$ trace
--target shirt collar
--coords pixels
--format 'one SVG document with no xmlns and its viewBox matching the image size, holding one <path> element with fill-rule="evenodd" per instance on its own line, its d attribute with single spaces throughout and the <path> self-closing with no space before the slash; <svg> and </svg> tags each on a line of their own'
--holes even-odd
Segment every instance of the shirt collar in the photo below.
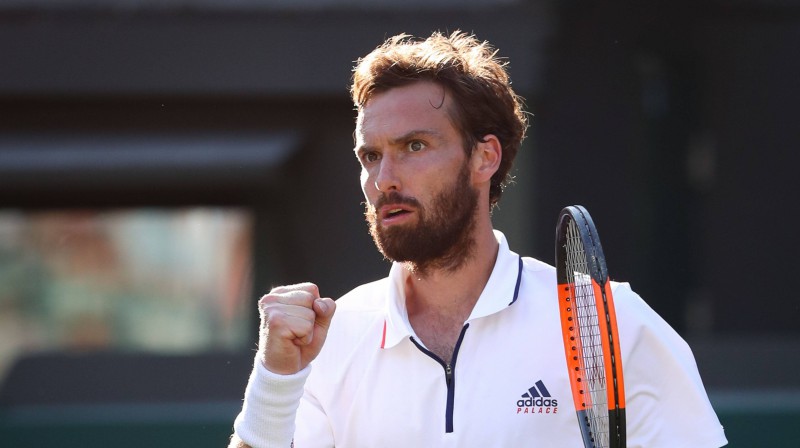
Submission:
<svg viewBox="0 0 800 448">
<path fill-rule="evenodd" d="M 494 234 L 499 244 L 497 258 L 490 277 L 472 311 L 468 321 L 478 319 L 496 313 L 510 305 L 516 300 L 521 276 L 521 258 L 509 249 L 508 244 L 502 232 L 495 230 Z M 404 269 L 402 264 L 396 262 L 392 265 L 388 278 L 386 296 L 386 314 L 381 342 L 381 348 L 386 348 L 394 346 L 404 339 L 415 334 L 408 319 L 404 290 L 404 284 L 409 272 Z"/>
</svg>

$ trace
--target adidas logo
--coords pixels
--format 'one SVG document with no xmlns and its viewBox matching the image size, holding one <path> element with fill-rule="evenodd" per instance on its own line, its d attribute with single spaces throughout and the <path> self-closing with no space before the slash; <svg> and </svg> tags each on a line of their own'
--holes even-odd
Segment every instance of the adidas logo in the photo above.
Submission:
<svg viewBox="0 0 800 448">
<path fill-rule="evenodd" d="M 517 402 L 517 413 L 557 413 L 558 401 L 550 393 L 544 385 L 543 381 L 539 380 L 535 384 L 525 392 Z"/>
</svg>

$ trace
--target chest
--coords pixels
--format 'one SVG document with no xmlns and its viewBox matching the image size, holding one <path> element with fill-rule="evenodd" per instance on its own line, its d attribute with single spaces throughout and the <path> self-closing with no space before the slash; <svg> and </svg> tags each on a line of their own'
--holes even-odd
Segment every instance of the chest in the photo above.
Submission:
<svg viewBox="0 0 800 448">
<path fill-rule="evenodd" d="M 351 387 L 342 412 L 330 413 L 340 446 L 369 446 L 530 446 L 532 441 L 539 447 L 580 446 L 581 441 L 569 386 L 565 373 L 566 366 L 558 327 L 544 328 L 534 320 L 530 322 L 490 322 L 472 323 L 464 329 L 459 325 L 456 341 L 461 337 L 460 345 L 453 343 L 450 335 L 454 358 L 447 366 L 440 364 L 410 341 L 405 341 L 389 349 L 377 352 Z M 365 421 L 371 422 L 365 432 Z M 565 441 L 574 439 L 574 445 Z"/>
<path fill-rule="evenodd" d="M 464 321 L 444 315 L 429 315 L 427 316 L 417 316 L 410 319 L 410 323 L 422 345 L 428 350 L 434 354 L 446 364 L 451 364 L 459 339 L 464 331 Z"/>
</svg>

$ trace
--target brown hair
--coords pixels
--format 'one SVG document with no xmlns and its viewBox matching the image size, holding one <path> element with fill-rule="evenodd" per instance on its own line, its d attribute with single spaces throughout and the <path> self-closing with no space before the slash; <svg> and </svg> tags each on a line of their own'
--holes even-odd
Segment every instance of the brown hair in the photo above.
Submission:
<svg viewBox="0 0 800 448">
<path fill-rule="evenodd" d="M 503 61 L 496 56 L 497 52 L 486 42 L 479 42 L 475 36 L 457 31 L 446 37 L 437 31 L 424 41 L 405 34 L 392 37 L 363 58 L 359 59 L 354 69 L 351 96 L 356 106 L 360 111 L 373 94 L 384 92 L 392 88 L 408 85 L 421 80 L 433 81 L 445 87 L 445 91 L 453 95 L 455 108 L 452 119 L 462 136 L 467 154 L 488 134 L 496 135 L 502 146 L 502 160 L 497 172 L 491 177 L 490 204 L 496 205 L 504 188 L 511 179 L 509 172 L 526 132 L 527 118 L 522 109 L 523 100 L 513 90 Z"/>
</svg>

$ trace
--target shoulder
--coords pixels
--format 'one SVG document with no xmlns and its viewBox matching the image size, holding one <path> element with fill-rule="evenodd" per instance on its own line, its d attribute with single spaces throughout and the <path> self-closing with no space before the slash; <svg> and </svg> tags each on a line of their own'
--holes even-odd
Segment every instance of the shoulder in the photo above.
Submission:
<svg viewBox="0 0 800 448">
<path fill-rule="evenodd" d="M 354 339 L 358 339 L 375 327 L 382 324 L 385 314 L 386 304 L 387 278 L 361 285 L 336 300 L 336 310 L 331 325 L 326 346 L 341 344 L 346 347 L 353 347 Z"/>
<path fill-rule="evenodd" d="M 525 268 L 536 271 L 545 270 L 550 270 L 555 271 L 555 268 L 551 265 L 535 258 L 527 256 L 523 256 L 522 258 Z"/>
<path fill-rule="evenodd" d="M 521 258 L 523 263 L 523 269 L 528 273 L 534 273 L 547 275 L 551 275 L 555 276 L 555 267 L 549 264 L 534 258 L 525 256 Z"/>
<path fill-rule="evenodd" d="M 388 278 L 384 278 L 366 284 L 360 285 L 336 300 L 337 308 L 337 313 L 360 313 L 378 311 L 384 309 L 384 305 L 387 286 Z"/>
<path fill-rule="evenodd" d="M 629 327 L 634 326 L 639 329 L 647 329 L 662 332 L 667 331 L 671 333 L 673 332 L 672 328 L 632 289 L 630 284 L 625 282 L 616 282 L 612 281 L 611 286 L 612 294 L 617 314 L 621 316 L 617 321 L 621 324 L 626 323 Z"/>
<path fill-rule="evenodd" d="M 522 286 L 535 288 L 541 294 L 551 293 L 555 295 L 557 291 L 556 286 L 556 271 L 555 267 L 537 259 L 529 257 L 522 257 L 523 269 L 523 277 L 525 285 Z"/>
<path fill-rule="evenodd" d="M 685 340 L 654 310 L 634 291 L 628 283 L 620 283 L 612 282 L 612 292 L 621 344 L 623 359 L 648 359 L 647 364 L 662 366 L 666 363 L 676 363 L 682 365 L 684 369 L 691 371 L 696 370 L 694 359 L 691 349 Z"/>
</svg>

